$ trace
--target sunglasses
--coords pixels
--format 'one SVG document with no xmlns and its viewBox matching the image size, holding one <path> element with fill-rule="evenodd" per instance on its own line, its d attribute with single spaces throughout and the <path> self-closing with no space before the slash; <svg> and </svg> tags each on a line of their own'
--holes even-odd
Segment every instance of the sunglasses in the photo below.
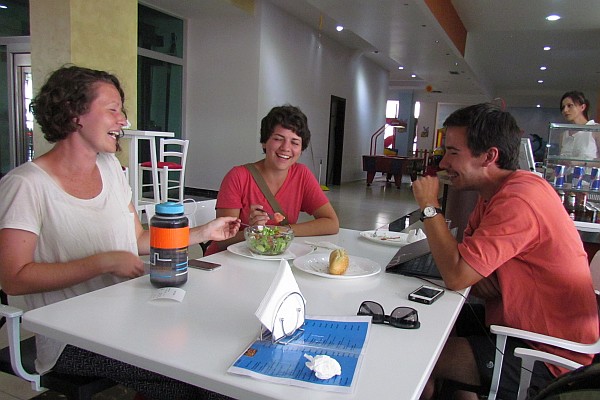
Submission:
<svg viewBox="0 0 600 400">
<path fill-rule="evenodd" d="M 372 316 L 372 324 L 380 324 L 387 323 L 394 327 L 406 329 L 417 329 L 420 327 L 420 323 L 418 319 L 418 314 L 415 309 L 408 307 L 398 307 L 394 309 L 390 315 L 386 315 L 383 308 L 379 303 L 372 301 L 364 301 L 360 306 L 357 315 L 362 316 Z"/>
</svg>

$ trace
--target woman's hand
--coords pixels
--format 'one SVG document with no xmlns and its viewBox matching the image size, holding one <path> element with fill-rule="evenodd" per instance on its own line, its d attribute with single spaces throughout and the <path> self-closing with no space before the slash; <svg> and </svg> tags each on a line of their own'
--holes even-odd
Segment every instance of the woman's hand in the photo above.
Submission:
<svg viewBox="0 0 600 400">
<path fill-rule="evenodd" d="M 238 233 L 241 223 L 240 219 L 235 217 L 219 217 L 198 228 L 205 235 L 205 240 L 201 240 L 198 242 L 202 242 L 210 240 L 222 241 L 234 237 Z"/>
<path fill-rule="evenodd" d="M 138 277 L 144 274 L 144 263 L 139 257 L 130 252 L 124 251 L 112 251 L 91 256 L 91 263 L 98 263 L 104 271 L 108 272 L 120 277 L 127 278 L 133 278 Z"/>
<path fill-rule="evenodd" d="M 262 226 L 266 225 L 270 218 L 267 212 L 263 210 L 263 206 L 254 204 L 250 206 L 250 211 L 248 221 L 250 226 Z"/>
</svg>

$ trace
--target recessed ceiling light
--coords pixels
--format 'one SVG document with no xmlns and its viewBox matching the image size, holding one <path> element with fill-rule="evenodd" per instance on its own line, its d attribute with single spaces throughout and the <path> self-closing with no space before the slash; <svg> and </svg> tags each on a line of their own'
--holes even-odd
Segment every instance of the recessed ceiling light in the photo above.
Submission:
<svg viewBox="0 0 600 400">
<path fill-rule="evenodd" d="M 551 48 L 550 46 L 544 46 L 543 49 L 544 51 L 548 51 L 552 49 Z"/>
<path fill-rule="evenodd" d="M 404 68 L 404 66 L 399 66 L 398 68 L 399 70 L 403 70 Z"/>
<path fill-rule="evenodd" d="M 6 5 L 0 4 L 0 9 L 7 9 L 8 7 Z"/>
<path fill-rule="evenodd" d="M 562 18 L 558 15 L 553 14 L 548 16 L 547 15 L 546 20 L 551 21 L 556 21 Z"/>
<path fill-rule="evenodd" d="M 539 80 L 536 82 L 540 84 L 544 83 L 544 81 L 540 79 L 541 80 Z"/>
<path fill-rule="evenodd" d="M 411 74 L 411 75 L 412 78 L 416 78 L 417 77 L 416 74 Z"/>
<path fill-rule="evenodd" d="M 345 28 L 341 25 L 337 25 L 336 28 L 337 31 L 340 32 Z"/>
<path fill-rule="evenodd" d="M 547 68 L 546 66 L 542 66 L 541 65 L 540 70 L 544 71 L 548 69 Z"/>
<path fill-rule="evenodd" d="M 541 108 L 541 105 L 539 104 L 536 105 L 537 108 Z"/>
</svg>

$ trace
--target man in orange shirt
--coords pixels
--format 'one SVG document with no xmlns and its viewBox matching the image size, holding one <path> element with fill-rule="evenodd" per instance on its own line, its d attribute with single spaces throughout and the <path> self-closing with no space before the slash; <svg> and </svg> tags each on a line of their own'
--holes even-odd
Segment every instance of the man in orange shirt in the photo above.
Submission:
<svg viewBox="0 0 600 400">
<path fill-rule="evenodd" d="M 445 155 L 440 164 L 447 172 L 453 186 L 459 190 L 478 191 L 479 199 L 471 215 L 461 243 L 457 242 L 449 231 L 438 202 L 439 183 L 437 177 L 426 176 L 413 183 L 413 194 L 422 211 L 422 218 L 433 256 L 448 288 L 456 291 L 473 285 L 472 293 L 485 299 L 485 325 L 498 324 L 586 343 L 598 340 L 598 312 L 587 257 L 577 231 L 552 187 L 542 178 L 528 171 L 517 170 L 520 130 L 510 114 L 491 104 L 480 104 L 457 110 L 446 119 Z M 425 400 L 435 396 L 435 379 L 448 379 L 476 386 L 489 387 L 495 354 L 495 339 L 489 337 L 488 331 L 463 337 L 454 336 L 449 338 L 422 395 Z M 505 353 L 499 396 L 503 399 L 516 398 L 521 362 L 511 354 L 514 347 L 530 347 L 567 357 L 583 364 L 589 364 L 593 357 L 509 338 Z M 541 387 L 563 372 L 559 368 L 538 363 L 533 372 L 532 384 Z"/>
</svg>

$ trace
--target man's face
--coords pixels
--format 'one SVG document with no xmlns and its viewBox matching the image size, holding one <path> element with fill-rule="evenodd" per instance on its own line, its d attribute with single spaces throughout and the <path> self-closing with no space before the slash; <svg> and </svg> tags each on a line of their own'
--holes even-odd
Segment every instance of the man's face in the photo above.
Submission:
<svg viewBox="0 0 600 400">
<path fill-rule="evenodd" d="M 475 157 L 467 145 L 467 127 L 446 127 L 445 146 L 446 149 L 444 157 L 440 163 L 440 168 L 445 169 L 454 187 L 460 190 L 476 190 L 480 189 L 483 165 L 487 155 L 484 153 L 479 156 Z"/>
</svg>

